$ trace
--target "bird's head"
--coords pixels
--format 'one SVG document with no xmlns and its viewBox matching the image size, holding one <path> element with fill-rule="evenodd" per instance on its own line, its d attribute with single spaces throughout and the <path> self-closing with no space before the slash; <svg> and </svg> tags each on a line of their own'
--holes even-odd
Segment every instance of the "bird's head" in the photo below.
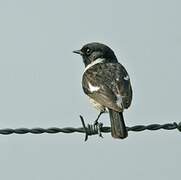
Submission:
<svg viewBox="0 0 181 180">
<path fill-rule="evenodd" d="M 116 57 L 112 49 L 105 45 L 100 43 L 92 42 L 94 43 L 90 43 L 85 45 L 79 50 L 73 51 L 73 52 L 81 55 L 83 59 L 83 61 L 85 65 L 86 66 L 98 59 L 104 59 L 104 62 L 107 63 L 112 62 L 110 63 L 118 62 Z"/>
</svg>

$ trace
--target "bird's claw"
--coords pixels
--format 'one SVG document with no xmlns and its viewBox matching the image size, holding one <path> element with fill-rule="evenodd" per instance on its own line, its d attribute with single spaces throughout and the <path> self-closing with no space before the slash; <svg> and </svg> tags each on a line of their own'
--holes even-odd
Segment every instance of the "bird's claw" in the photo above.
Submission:
<svg viewBox="0 0 181 180">
<path fill-rule="evenodd" d="M 97 120 L 95 123 L 94 121 L 94 128 L 98 130 L 97 131 L 100 138 L 101 136 L 103 139 L 103 136 L 101 132 L 101 128 L 103 127 L 103 123 L 99 123 Z"/>
<path fill-rule="evenodd" d="M 96 119 L 93 124 L 95 126 L 99 125 L 98 124 L 98 120 Z"/>
</svg>

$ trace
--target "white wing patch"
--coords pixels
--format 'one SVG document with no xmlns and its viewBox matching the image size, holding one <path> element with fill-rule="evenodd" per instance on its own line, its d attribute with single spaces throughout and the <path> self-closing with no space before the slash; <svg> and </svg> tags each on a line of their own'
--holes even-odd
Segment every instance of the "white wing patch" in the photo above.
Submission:
<svg viewBox="0 0 181 180">
<path fill-rule="evenodd" d="M 125 108 L 123 107 L 123 103 L 122 96 L 118 94 L 117 94 L 116 98 L 117 97 L 116 105 L 117 103 L 118 107 L 122 108 L 121 109 Z"/>
<path fill-rule="evenodd" d="M 130 79 L 128 75 L 124 77 L 124 80 L 128 81 Z"/>
<path fill-rule="evenodd" d="M 93 86 L 89 81 L 88 84 L 90 92 L 94 92 L 99 90 L 100 88 L 101 87 L 95 86 Z"/>
</svg>

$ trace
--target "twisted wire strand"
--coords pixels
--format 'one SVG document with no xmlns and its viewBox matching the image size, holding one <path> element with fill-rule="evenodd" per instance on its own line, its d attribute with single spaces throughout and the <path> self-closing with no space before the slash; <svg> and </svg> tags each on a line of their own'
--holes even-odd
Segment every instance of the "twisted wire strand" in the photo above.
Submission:
<svg viewBox="0 0 181 180">
<path fill-rule="evenodd" d="M 98 125 L 94 125 L 88 124 L 86 127 L 84 120 L 82 116 L 80 116 L 80 117 L 82 124 L 83 127 L 73 128 L 74 127 L 57 128 L 59 127 L 43 128 L 30 128 L 32 129 L 26 128 L 18 128 L 14 129 L 8 128 L 4 129 L 0 129 L 0 133 L 1 135 L 20 134 L 25 134 L 29 133 L 34 134 L 41 134 L 46 133 L 51 134 L 60 133 L 76 133 L 74 132 L 81 133 L 85 133 L 85 141 L 89 138 L 87 137 L 92 135 L 99 134 L 102 138 L 102 134 L 100 133 L 110 133 L 112 128 L 104 126 L 106 127 L 104 127 L 102 123 L 98 123 Z M 173 122 L 175 123 L 162 124 L 164 125 L 159 124 L 141 125 L 131 126 L 133 127 L 127 127 L 127 130 L 136 132 L 148 130 L 153 131 L 162 129 L 167 130 L 171 130 L 178 129 L 181 133 L 181 122 L 179 123 Z"/>
</svg>

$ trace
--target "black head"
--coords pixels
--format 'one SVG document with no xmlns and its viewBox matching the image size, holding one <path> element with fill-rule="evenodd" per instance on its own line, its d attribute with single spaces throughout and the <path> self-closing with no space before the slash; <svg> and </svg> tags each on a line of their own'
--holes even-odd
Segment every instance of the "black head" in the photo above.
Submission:
<svg viewBox="0 0 181 180">
<path fill-rule="evenodd" d="M 80 49 L 82 50 L 73 51 L 73 52 L 81 55 L 83 59 L 85 66 L 86 66 L 94 61 L 99 58 L 105 59 L 105 61 L 103 62 L 107 63 L 112 62 L 110 63 L 118 62 L 116 57 L 112 49 L 105 45 L 100 43 L 92 42 L 94 43 L 90 43 L 85 45 Z"/>
</svg>

